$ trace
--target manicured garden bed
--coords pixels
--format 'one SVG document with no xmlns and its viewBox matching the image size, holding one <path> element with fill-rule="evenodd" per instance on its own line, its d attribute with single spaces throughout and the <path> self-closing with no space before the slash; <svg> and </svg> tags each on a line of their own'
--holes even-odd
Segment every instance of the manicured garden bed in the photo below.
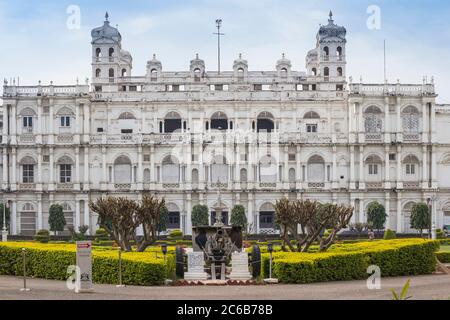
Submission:
<svg viewBox="0 0 450 320">
<path fill-rule="evenodd" d="M 341 244 L 333 245 L 327 253 L 307 253 L 273 252 L 273 276 L 283 283 L 306 283 L 330 281 L 365 279 L 369 276 L 367 272 L 368 266 L 375 265 L 380 267 L 382 277 L 430 274 L 435 270 L 435 255 L 439 248 L 439 242 L 420 239 L 398 239 L 382 241 L 362 242 L 351 244 Z M 269 272 L 269 254 L 263 253 L 262 258 L 263 265 L 262 276 L 267 279 Z"/>
<path fill-rule="evenodd" d="M 28 242 L 8 242 L 6 243 L 0 243 L 0 274 L 5 275 L 12 275 L 19 276 L 23 275 L 22 266 L 22 248 L 26 248 L 27 262 L 27 275 L 31 277 L 59 280 L 66 280 L 69 276 L 67 270 L 70 265 L 75 265 L 76 257 L 75 244 L 43 244 Z M 142 253 L 132 252 L 126 252 L 122 253 L 123 279 L 123 284 L 134 285 L 155 285 L 162 284 L 167 277 L 171 276 L 174 264 L 173 255 L 168 254 L 166 264 L 164 264 L 164 258 L 159 247 L 152 247 Z M 117 249 L 103 247 L 93 247 L 93 279 L 94 283 L 116 284 L 118 281 L 118 254 Z M 171 252 L 174 248 L 169 248 Z"/>
</svg>

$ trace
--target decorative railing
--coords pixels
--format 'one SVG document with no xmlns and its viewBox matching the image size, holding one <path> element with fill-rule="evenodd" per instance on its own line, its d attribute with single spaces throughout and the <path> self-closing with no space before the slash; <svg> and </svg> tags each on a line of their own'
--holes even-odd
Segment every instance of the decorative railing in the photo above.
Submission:
<svg viewBox="0 0 450 320">
<path fill-rule="evenodd" d="M 61 190 L 63 191 L 68 190 L 72 190 L 74 189 L 74 185 L 71 183 L 61 183 L 57 184 L 57 190 Z"/>
<path fill-rule="evenodd" d="M 211 187 L 214 188 L 227 189 L 228 187 L 228 183 L 220 183 L 222 182 L 218 183 L 217 182 L 215 183 L 211 183 Z"/>
<path fill-rule="evenodd" d="M 383 189 L 383 183 L 381 182 L 367 182 L 365 183 L 366 189 L 374 189 L 378 190 L 379 189 Z"/>
<path fill-rule="evenodd" d="M 163 183 L 162 185 L 163 189 L 178 189 L 180 188 L 180 184 L 178 183 Z"/>
<path fill-rule="evenodd" d="M 32 134 L 24 134 L 19 136 L 19 142 L 22 143 L 36 143 L 36 135 Z"/>
<path fill-rule="evenodd" d="M 74 139 L 74 135 L 72 134 L 59 134 L 56 139 L 57 143 L 73 143 Z"/>
<path fill-rule="evenodd" d="M 308 183 L 308 188 L 313 189 L 323 189 L 325 187 L 325 183 L 317 182 L 310 182 L 312 183 Z"/>
<path fill-rule="evenodd" d="M 380 133 L 366 133 L 365 138 L 366 142 L 381 142 L 382 140 L 382 134 Z"/>
<path fill-rule="evenodd" d="M 413 181 L 415 182 L 403 182 L 403 188 L 406 189 L 419 189 L 420 187 L 420 182 L 419 182 Z"/>
<path fill-rule="evenodd" d="M 130 190 L 131 188 L 131 183 L 121 183 L 119 184 L 114 184 L 114 188 L 117 190 Z"/>
<path fill-rule="evenodd" d="M 405 133 L 404 132 L 403 137 L 404 142 L 416 142 L 420 140 L 420 134 L 418 133 Z"/>
<path fill-rule="evenodd" d="M 23 183 L 19 184 L 19 190 L 27 190 L 25 191 L 31 190 L 35 190 L 36 188 L 36 184 L 32 183 Z"/>
<path fill-rule="evenodd" d="M 262 182 L 259 184 L 260 188 L 276 188 L 277 184 L 275 183 Z"/>
</svg>

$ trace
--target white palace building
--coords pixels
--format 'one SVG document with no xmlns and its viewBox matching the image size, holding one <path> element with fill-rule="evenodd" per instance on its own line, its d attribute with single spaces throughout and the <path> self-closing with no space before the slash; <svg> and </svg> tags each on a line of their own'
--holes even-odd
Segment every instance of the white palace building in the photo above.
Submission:
<svg viewBox="0 0 450 320">
<path fill-rule="evenodd" d="M 137 200 L 147 191 L 165 197 L 170 214 L 170 227 L 191 234 L 191 208 L 198 203 L 215 207 L 219 188 L 227 216 L 235 204 L 243 204 L 253 233 L 273 233 L 274 202 L 282 197 L 350 204 L 355 207 L 353 222 L 365 222 L 368 203 L 378 200 L 388 211 L 387 227 L 402 233 L 412 233 L 409 220 L 412 204 L 425 201 L 431 205 L 436 229 L 450 224 L 450 105 L 437 105 L 433 80 L 417 84 L 388 83 L 369 84 L 346 78 L 346 29 L 335 24 L 331 14 L 328 23 L 319 29 L 315 48 L 307 53 L 305 71 L 294 71 L 289 60 L 283 54 L 270 71 L 250 71 L 248 62 L 240 55 L 234 62 L 231 71 L 209 71 L 198 54 L 194 57 L 186 71 L 167 72 L 155 55 L 148 63 L 145 76 L 132 76 L 132 55 L 121 47 L 122 35 L 106 20 L 103 25 L 92 30 L 92 83 L 63 86 L 54 85 L 21 86 L 5 81 L 3 95 L 0 177 L 3 201 L 8 201 L 11 211 L 11 235 L 34 235 L 37 229 L 48 229 L 49 206 L 55 202 L 63 205 L 68 225 L 89 225 L 91 235 L 97 228 L 97 217 L 89 212 L 88 202 L 104 195 L 126 196 Z"/>
</svg>

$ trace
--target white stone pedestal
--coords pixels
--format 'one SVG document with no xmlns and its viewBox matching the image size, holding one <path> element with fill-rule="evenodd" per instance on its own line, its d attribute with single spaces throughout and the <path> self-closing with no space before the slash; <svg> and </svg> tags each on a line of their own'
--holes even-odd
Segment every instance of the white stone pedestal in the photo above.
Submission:
<svg viewBox="0 0 450 320">
<path fill-rule="evenodd" d="M 207 280 L 207 274 L 204 270 L 204 253 L 202 252 L 189 252 L 187 253 L 188 261 L 188 270 L 184 275 L 184 279 L 187 280 Z"/>
<path fill-rule="evenodd" d="M 2 230 L 2 242 L 7 242 L 8 232 L 7 230 Z"/>
<path fill-rule="evenodd" d="M 232 253 L 231 261 L 232 269 L 230 276 L 231 281 L 232 280 L 248 280 L 252 279 L 252 275 L 250 274 L 248 262 L 248 253 L 244 252 L 238 253 L 240 252 L 234 252 L 236 253 Z"/>
</svg>

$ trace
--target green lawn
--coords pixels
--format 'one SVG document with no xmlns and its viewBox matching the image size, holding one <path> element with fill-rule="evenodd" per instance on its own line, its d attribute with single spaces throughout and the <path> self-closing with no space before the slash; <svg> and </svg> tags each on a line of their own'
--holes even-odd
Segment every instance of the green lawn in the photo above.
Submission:
<svg viewBox="0 0 450 320">
<path fill-rule="evenodd" d="M 450 252 L 450 245 L 441 245 L 440 247 L 440 251 L 443 252 Z"/>
</svg>

